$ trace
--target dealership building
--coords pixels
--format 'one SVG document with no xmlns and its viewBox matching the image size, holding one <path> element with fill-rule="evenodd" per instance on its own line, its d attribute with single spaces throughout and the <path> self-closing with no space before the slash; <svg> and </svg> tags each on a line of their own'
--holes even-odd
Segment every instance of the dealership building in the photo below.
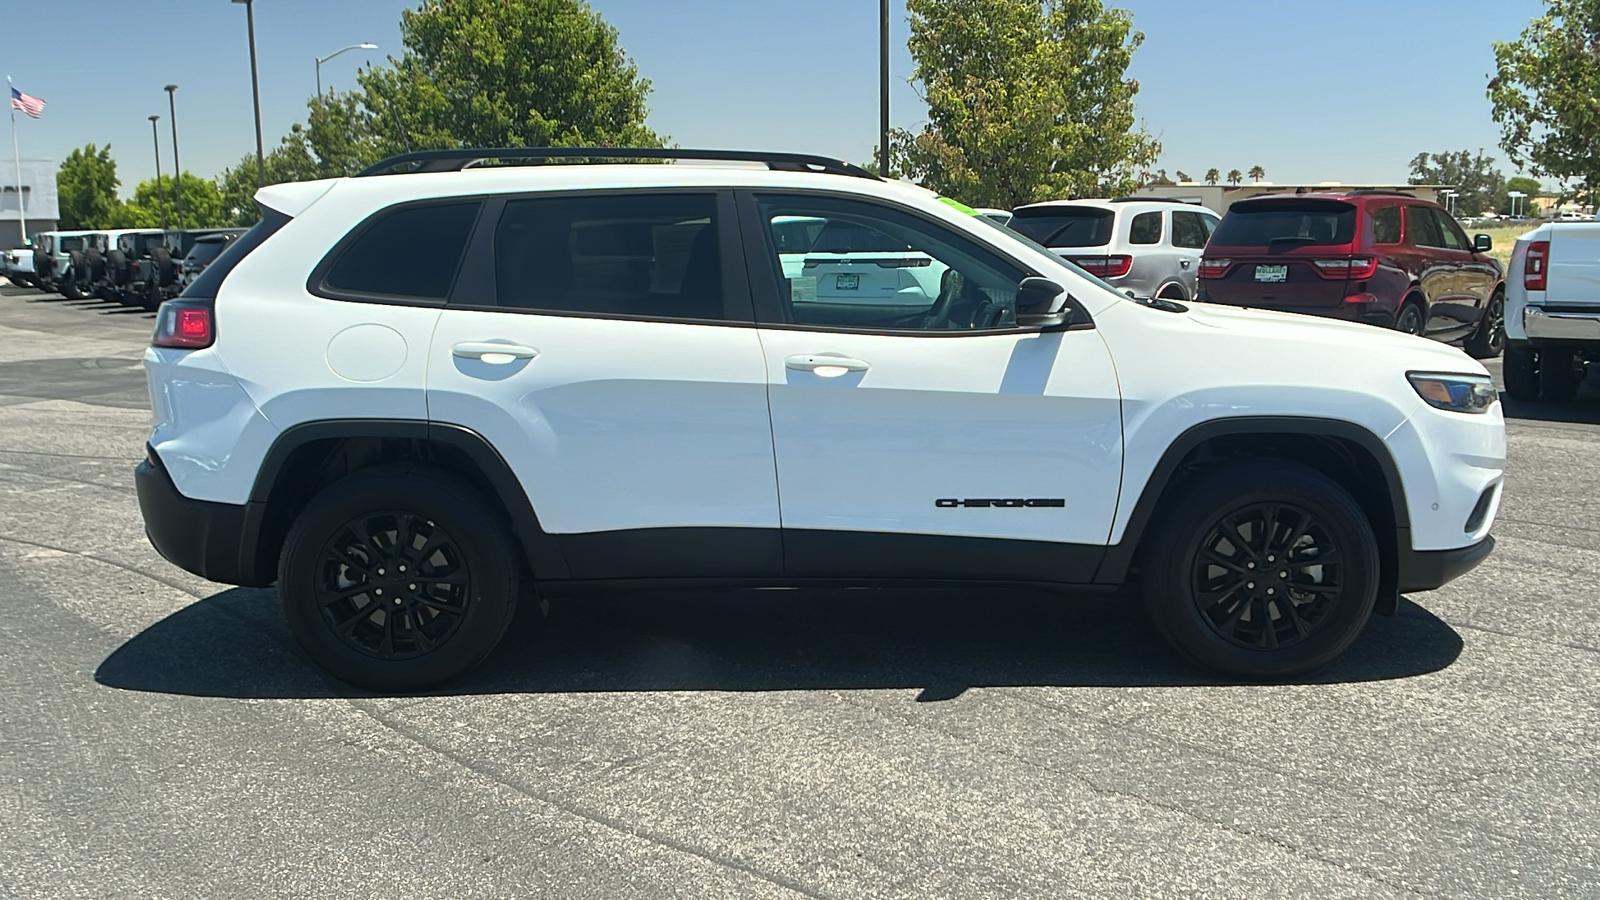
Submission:
<svg viewBox="0 0 1600 900">
<path fill-rule="evenodd" d="M 20 160 L 21 174 L 20 194 L 17 175 L 17 162 L 8 160 L 0 162 L 0 249 L 16 248 L 24 243 L 24 236 L 57 229 L 59 214 L 55 161 L 50 159 L 24 158 Z M 19 218 L 26 220 L 20 229 Z"/>
</svg>

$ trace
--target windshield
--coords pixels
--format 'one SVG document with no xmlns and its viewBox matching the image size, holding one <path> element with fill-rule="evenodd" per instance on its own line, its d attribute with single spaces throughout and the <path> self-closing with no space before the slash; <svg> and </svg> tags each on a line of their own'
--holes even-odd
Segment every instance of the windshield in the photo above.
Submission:
<svg viewBox="0 0 1600 900">
<path fill-rule="evenodd" d="M 1356 210 L 1352 205 L 1335 201 L 1270 201 L 1254 203 L 1243 201 L 1233 205 L 1209 241 L 1214 246 L 1244 247 L 1289 246 L 1318 246 L 1348 244 L 1355 238 Z"/>
<path fill-rule="evenodd" d="M 1052 207 L 1018 209 L 1008 224 L 1009 228 L 1042 244 L 1055 247 L 1086 247 L 1107 245 L 1112 237 L 1115 218 L 1113 211 L 1096 207 Z"/>
</svg>

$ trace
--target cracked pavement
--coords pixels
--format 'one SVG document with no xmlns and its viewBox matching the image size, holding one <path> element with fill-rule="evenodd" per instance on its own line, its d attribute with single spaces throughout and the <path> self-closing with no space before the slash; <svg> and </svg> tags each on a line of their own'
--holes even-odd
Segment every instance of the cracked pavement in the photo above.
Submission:
<svg viewBox="0 0 1600 900">
<path fill-rule="evenodd" d="M 0 289 L 0 774 L 0 897 L 917 897 L 1583 897 L 1600 886 L 1600 591 L 1600 470 L 1592 461 L 1600 430 L 1600 389 L 1564 405 L 1510 404 L 1510 475 L 1495 554 L 1475 572 L 1439 591 L 1409 597 L 1396 618 L 1377 618 L 1345 657 L 1301 684 L 1230 684 L 1193 671 L 1167 649 L 1126 600 L 1008 589 L 668 592 L 553 598 L 548 615 L 527 607 L 485 667 L 439 693 L 379 698 L 322 678 L 296 651 L 269 592 L 214 585 L 168 565 L 145 542 L 130 478 L 149 426 L 140 360 L 150 316 L 99 301 L 65 301 L 9 286 Z"/>
</svg>

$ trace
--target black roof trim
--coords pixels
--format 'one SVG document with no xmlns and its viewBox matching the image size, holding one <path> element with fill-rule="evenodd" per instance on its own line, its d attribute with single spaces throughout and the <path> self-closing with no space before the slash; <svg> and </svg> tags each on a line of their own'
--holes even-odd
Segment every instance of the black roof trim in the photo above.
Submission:
<svg viewBox="0 0 1600 900">
<path fill-rule="evenodd" d="M 410 152 L 384 160 L 358 173 L 356 177 L 398 174 L 458 171 L 485 160 L 534 159 L 613 159 L 763 162 L 770 170 L 813 172 L 879 180 L 878 176 L 858 166 L 835 159 L 805 154 L 671 148 L 480 148 Z"/>
<path fill-rule="evenodd" d="M 1174 197 L 1144 196 L 1131 195 L 1113 198 L 1110 202 L 1116 203 L 1137 202 L 1165 202 L 1177 204 L 1198 206 L 1202 204 L 1197 200 L 1183 199 Z"/>
<path fill-rule="evenodd" d="M 1376 195 L 1408 197 L 1414 199 L 1421 199 L 1417 194 L 1406 191 L 1390 189 L 1359 189 L 1343 192 L 1350 196 L 1367 195 Z"/>
</svg>

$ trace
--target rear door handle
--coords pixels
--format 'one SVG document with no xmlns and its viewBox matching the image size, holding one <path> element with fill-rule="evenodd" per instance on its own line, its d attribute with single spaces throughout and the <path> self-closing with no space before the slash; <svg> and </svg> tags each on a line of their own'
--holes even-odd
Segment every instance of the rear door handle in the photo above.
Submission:
<svg viewBox="0 0 1600 900">
<path fill-rule="evenodd" d="M 455 344 L 452 348 L 452 355 L 458 358 L 476 359 L 493 364 L 506 364 L 515 360 L 536 358 L 540 353 L 537 349 L 517 344 L 490 342 L 463 342 Z"/>
<path fill-rule="evenodd" d="M 807 355 L 794 355 L 786 358 L 786 366 L 791 369 L 815 372 L 823 377 L 836 377 L 847 372 L 865 372 L 871 367 L 868 362 L 859 359 L 822 354 L 811 354 Z"/>
</svg>

